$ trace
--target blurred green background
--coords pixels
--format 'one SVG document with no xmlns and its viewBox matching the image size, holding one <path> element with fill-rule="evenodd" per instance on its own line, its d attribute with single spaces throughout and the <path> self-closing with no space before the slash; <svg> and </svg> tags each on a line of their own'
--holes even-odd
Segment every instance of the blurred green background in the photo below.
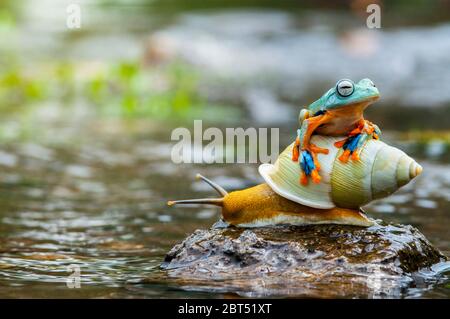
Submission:
<svg viewBox="0 0 450 319">
<path fill-rule="evenodd" d="M 367 110 L 366 118 L 381 126 L 385 140 L 412 155 L 424 166 L 424 175 L 392 197 L 370 204 L 367 210 L 374 218 L 415 225 L 436 245 L 448 255 L 449 250 L 450 150 L 450 1 L 379 1 L 351 0 L 332 1 L 142 0 L 16 1 L 0 0 L 0 297 L 138 297 L 223 296 L 216 293 L 174 291 L 166 287 L 130 286 L 129 282 L 157 273 L 159 264 L 169 248 L 197 228 L 209 227 L 219 216 L 214 208 L 165 208 L 166 199 L 212 196 L 209 189 L 194 181 L 195 173 L 201 172 L 231 190 L 260 183 L 256 165 L 174 165 L 170 159 L 172 129 L 181 126 L 192 128 L 194 119 L 204 119 L 204 127 L 278 127 L 282 149 L 292 141 L 300 108 L 314 101 L 343 77 L 358 80 L 365 77 L 372 79 L 381 92 L 382 98 Z M 450 297 L 445 281 L 433 288 L 425 287 L 393 293 L 409 297 Z M 68 264 L 82 265 L 84 289 L 68 290 L 65 285 Z M 367 6 L 377 2 L 381 8 L 381 29 L 366 28 Z M 73 2 L 81 7 L 81 29 L 69 29 L 66 24 L 68 6 Z M 376 297 L 381 291 L 370 291 L 365 297 Z"/>
<path fill-rule="evenodd" d="M 445 131 L 449 126 L 448 118 L 443 119 L 442 114 L 448 113 L 450 97 L 448 79 L 449 26 L 445 23 L 450 16 L 449 1 L 402 1 L 382 2 L 381 29 L 366 28 L 366 8 L 370 1 L 177 1 L 76 1 L 81 9 L 81 29 L 69 29 L 66 25 L 68 1 L 43 1 L 39 5 L 28 1 L 2 1 L 0 16 L 1 49 L 0 62 L 0 105 L 4 122 L 9 118 L 28 123 L 7 130 L 12 124 L 3 125 L 1 137 L 35 137 L 49 126 L 34 127 L 35 111 L 45 117 L 45 111 L 65 122 L 75 121 L 73 113 L 83 113 L 83 122 L 89 118 L 142 118 L 174 121 L 198 118 L 215 122 L 239 122 L 243 120 L 251 124 L 277 124 L 289 121 L 298 111 L 299 107 L 311 103 L 342 76 L 356 80 L 370 76 L 380 89 L 383 97 L 376 106 L 368 110 L 368 116 L 386 129 L 406 131 Z"/>
</svg>

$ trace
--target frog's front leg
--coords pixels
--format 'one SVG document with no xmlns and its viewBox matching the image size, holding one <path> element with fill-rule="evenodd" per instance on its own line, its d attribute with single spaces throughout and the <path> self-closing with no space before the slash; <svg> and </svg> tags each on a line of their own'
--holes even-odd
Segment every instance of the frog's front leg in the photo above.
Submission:
<svg viewBox="0 0 450 319">
<path fill-rule="evenodd" d="M 381 131 L 377 125 L 367 120 L 364 120 L 365 123 L 364 128 L 363 130 L 374 139 L 378 139 L 377 140 L 381 138 Z"/>
<path fill-rule="evenodd" d="M 298 159 L 302 173 L 300 183 L 304 185 L 308 184 L 308 176 L 310 176 L 314 183 L 320 183 L 321 178 L 318 172 L 320 165 L 317 158 L 317 153 L 328 154 L 328 149 L 318 147 L 310 142 L 311 136 L 318 127 L 328 121 L 331 117 L 326 113 L 303 120 L 300 130 L 299 128 L 295 144 L 294 144 L 292 160 L 297 161 Z"/>
<path fill-rule="evenodd" d="M 359 149 L 363 146 L 365 142 L 371 139 L 379 139 L 381 135 L 380 129 L 374 124 L 366 120 L 361 119 L 357 125 L 357 127 L 349 133 L 347 138 L 341 141 L 336 142 L 335 145 L 336 147 L 341 148 L 342 147 L 344 151 L 339 158 L 339 160 L 345 163 L 347 162 L 350 156 L 355 161 L 359 160 Z"/>
</svg>

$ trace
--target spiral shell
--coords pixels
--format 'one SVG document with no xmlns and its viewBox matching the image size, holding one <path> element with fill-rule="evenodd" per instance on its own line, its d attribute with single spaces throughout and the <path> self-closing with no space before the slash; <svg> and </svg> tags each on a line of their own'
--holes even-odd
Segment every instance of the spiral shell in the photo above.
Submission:
<svg viewBox="0 0 450 319">
<path fill-rule="evenodd" d="M 298 203 L 315 208 L 327 209 L 335 207 L 350 208 L 358 208 L 373 200 L 385 197 L 391 194 L 421 173 L 422 167 L 402 151 L 378 140 L 368 140 L 359 151 L 360 160 L 356 161 L 349 160 L 346 164 L 337 159 L 342 154 L 343 150 L 334 146 L 335 142 L 344 139 L 342 137 L 321 136 L 317 135 L 312 138 L 311 142 L 320 147 L 329 149 L 329 155 L 319 154 L 318 159 L 321 165 L 320 174 L 323 180 L 318 184 L 310 183 L 306 185 L 299 184 L 300 170 L 299 163 L 291 160 L 293 144 L 289 145 L 280 155 L 274 164 L 262 164 L 259 168 L 259 172 L 270 187 L 281 196 Z"/>
</svg>

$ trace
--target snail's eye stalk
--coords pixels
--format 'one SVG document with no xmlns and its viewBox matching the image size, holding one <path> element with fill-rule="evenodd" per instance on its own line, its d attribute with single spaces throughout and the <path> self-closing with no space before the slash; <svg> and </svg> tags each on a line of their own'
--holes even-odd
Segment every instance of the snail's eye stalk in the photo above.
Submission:
<svg viewBox="0 0 450 319">
<path fill-rule="evenodd" d="M 341 79 L 336 85 L 336 90 L 339 95 L 343 97 L 347 97 L 353 94 L 354 90 L 354 85 L 352 81 L 347 79 Z"/>
<path fill-rule="evenodd" d="M 202 204 L 219 206 L 223 206 L 224 197 L 228 195 L 227 191 L 217 184 L 213 182 L 207 178 L 197 173 L 196 178 L 204 181 L 208 184 L 219 193 L 222 197 L 223 198 L 212 198 L 194 199 L 180 200 L 172 201 L 168 201 L 166 205 L 171 206 L 182 204 L 188 204 L 186 205 L 195 204 Z"/>
<path fill-rule="evenodd" d="M 168 201 L 167 204 L 169 206 L 173 206 L 181 204 L 185 205 L 189 205 L 193 204 L 196 205 L 203 204 L 208 205 L 223 206 L 223 198 L 206 198 L 202 199 L 190 199 L 184 200 Z"/>
</svg>

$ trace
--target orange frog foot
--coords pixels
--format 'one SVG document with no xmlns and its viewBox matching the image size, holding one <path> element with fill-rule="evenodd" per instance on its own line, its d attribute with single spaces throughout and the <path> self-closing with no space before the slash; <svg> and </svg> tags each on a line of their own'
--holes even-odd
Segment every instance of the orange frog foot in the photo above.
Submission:
<svg viewBox="0 0 450 319">
<path fill-rule="evenodd" d="M 360 159 L 359 154 L 359 149 L 355 149 L 354 151 L 350 151 L 348 148 L 347 150 L 343 150 L 345 151 L 339 156 L 339 160 L 344 163 L 347 163 L 350 157 L 353 161 L 357 161 Z"/>
<path fill-rule="evenodd" d="M 359 136 L 353 135 L 343 140 L 339 141 L 334 144 L 336 148 L 344 148 L 344 152 L 337 158 L 342 162 L 346 164 L 351 156 L 352 161 L 357 161 L 360 159 L 359 154 L 359 148 L 350 148 L 345 144 L 351 139 L 359 138 Z"/>
<path fill-rule="evenodd" d="M 314 184 L 319 184 L 321 180 L 321 177 L 318 172 L 317 169 L 316 169 L 311 172 L 310 176 Z M 308 176 L 302 171 L 300 179 L 300 184 L 304 185 L 304 186 L 308 185 Z"/>
<path fill-rule="evenodd" d="M 348 148 L 349 141 L 351 145 L 351 141 L 357 139 L 355 142 L 357 144 L 360 135 L 363 131 L 366 132 L 366 130 L 365 126 L 366 122 L 362 120 L 355 129 L 351 131 L 348 135 L 348 137 L 343 140 L 334 143 L 334 146 L 338 148 L 344 148 L 344 152 L 339 156 L 339 160 L 344 163 L 347 163 L 350 157 L 351 157 L 353 161 L 357 161 L 360 159 L 359 154 L 359 149 L 355 147 L 352 147 Z"/>
<path fill-rule="evenodd" d="M 321 177 L 318 172 L 320 169 L 320 164 L 317 158 L 317 154 L 328 154 L 329 150 L 324 148 L 320 148 L 314 144 L 309 143 L 308 145 L 300 150 L 300 141 L 297 136 L 292 151 L 292 161 L 298 162 L 301 155 L 302 159 L 300 165 L 301 173 L 300 180 L 300 184 L 304 185 L 308 185 L 308 177 L 311 177 L 312 181 L 317 184 L 321 182 Z"/>
<path fill-rule="evenodd" d="M 350 157 L 353 161 L 357 161 L 360 159 L 359 154 L 359 150 L 358 146 L 360 145 L 361 138 L 368 139 L 380 139 L 376 131 L 374 124 L 366 120 L 361 120 L 358 124 L 356 128 L 351 131 L 346 139 L 334 143 L 335 147 L 344 149 L 343 153 L 338 157 L 341 162 L 347 163 Z"/>
<path fill-rule="evenodd" d="M 313 183 L 318 184 L 320 183 L 321 179 L 321 177 L 318 172 L 317 169 L 311 172 L 311 178 L 313 182 Z"/>
<path fill-rule="evenodd" d="M 300 163 L 301 171 L 300 183 L 303 185 L 308 185 L 308 177 L 310 177 L 313 183 L 317 184 L 321 182 L 321 177 L 319 174 L 320 164 L 317 158 L 317 154 L 320 153 L 324 154 L 328 154 L 328 149 L 319 148 L 315 145 L 311 144 L 306 148 L 302 149 L 302 152 L 306 152 L 303 156 L 311 156 L 309 161 L 303 159 L 304 162 Z M 308 174 L 304 173 L 306 172 L 311 172 Z M 310 162 L 312 158 L 312 163 Z"/>
</svg>

